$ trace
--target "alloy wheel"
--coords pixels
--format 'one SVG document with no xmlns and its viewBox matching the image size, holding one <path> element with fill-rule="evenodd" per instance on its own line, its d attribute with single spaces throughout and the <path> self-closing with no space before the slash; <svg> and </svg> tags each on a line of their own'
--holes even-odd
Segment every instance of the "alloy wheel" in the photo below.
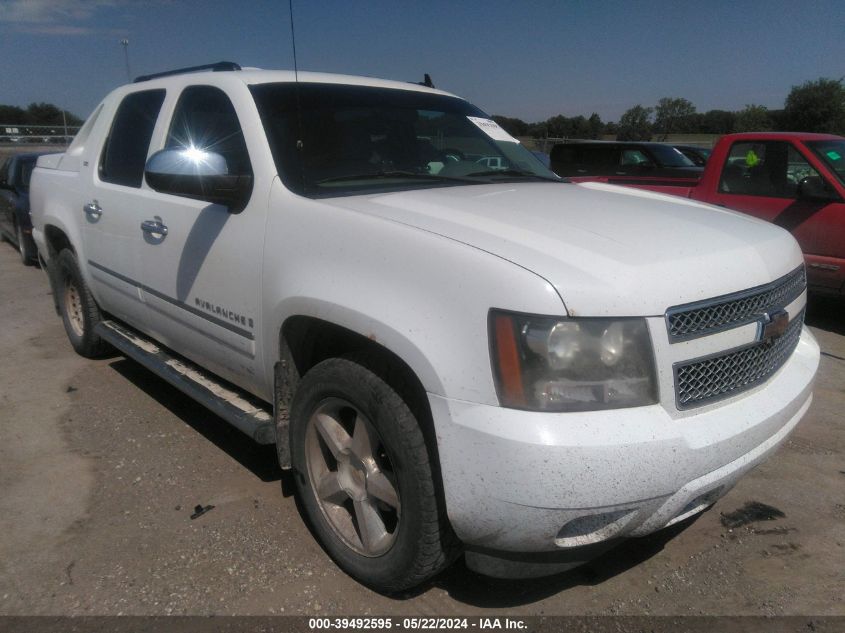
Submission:
<svg viewBox="0 0 845 633">
<path fill-rule="evenodd" d="M 84 321 L 81 297 L 78 289 L 71 279 L 65 279 L 65 286 L 64 297 L 65 309 L 70 325 L 76 335 L 82 337 L 84 333 Z"/>
<path fill-rule="evenodd" d="M 308 476 L 318 505 L 327 522 L 336 535 L 356 553 L 369 557 L 377 557 L 389 551 L 397 537 L 401 512 L 401 502 L 394 465 L 372 424 L 362 412 L 348 401 L 338 398 L 328 398 L 320 403 L 309 418 L 305 438 L 305 453 Z"/>
</svg>

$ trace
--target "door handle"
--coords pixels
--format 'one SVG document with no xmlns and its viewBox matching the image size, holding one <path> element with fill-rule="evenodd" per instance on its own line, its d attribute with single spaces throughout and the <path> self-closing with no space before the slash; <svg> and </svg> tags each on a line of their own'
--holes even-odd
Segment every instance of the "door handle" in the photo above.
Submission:
<svg viewBox="0 0 845 633">
<path fill-rule="evenodd" d="M 99 219 L 102 214 L 102 209 L 96 201 L 93 202 L 85 204 L 83 208 L 84 213 L 90 218 L 94 220 Z"/>
<path fill-rule="evenodd" d="M 141 223 L 141 230 L 149 234 L 165 236 L 168 234 L 168 227 L 158 220 L 146 220 Z"/>
</svg>

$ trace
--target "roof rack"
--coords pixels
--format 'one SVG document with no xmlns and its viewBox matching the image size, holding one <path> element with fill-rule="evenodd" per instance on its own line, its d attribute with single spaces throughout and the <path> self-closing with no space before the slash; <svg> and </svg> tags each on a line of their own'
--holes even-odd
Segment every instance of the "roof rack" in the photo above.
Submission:
<svg viewBox="0 0 845 633">
<path fill-rule="evenodd" d="M 209 70 L 213 72 L 228 71 L 237 71 L 241 70 L 241 66 L 233 62 L 222 61 L 216 63 L 182 68 L 151 74 L 139 76 L 135 78 L 133 83 L 137 83 L 146 81 L 157 78 L 200 71 Z"/>
</svg>

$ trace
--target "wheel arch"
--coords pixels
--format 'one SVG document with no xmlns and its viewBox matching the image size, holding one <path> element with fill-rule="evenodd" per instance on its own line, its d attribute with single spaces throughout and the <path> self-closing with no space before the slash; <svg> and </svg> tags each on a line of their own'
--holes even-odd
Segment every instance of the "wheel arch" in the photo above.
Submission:
<svg viewBox="0 0 845 633">
<path fill-rule="evenodd" d="M 374 355 L 382 354 L 394 360 L 418 382 L 423 392 L 443 393 L 443 387 L 438 373 L 430 362 L 428 356 L 407 334 L 394 325 L 355 309 L 315 297 L 290 297 L 281 302 L 274 310 L 265 330 L 265 341 L 276 343 L 269 359 L 268 369 L 284 363 L 288 369 L 295 369 L 292 379 L 302 375 L 315 364 L 331 356 L 338 356 L 366 349 Z"/>
<path fill-rule="evenodd" d="M 278 328 L 277 339 L 277 360 L 274 366 L 274 406 L 277 422 L 277 447 L 280 461 L 284 467 L 289 464 L 290 449 L 287 420 L 280 420 L 279 412 L 287 409 L 295 394 L 300 379 L 311 368 L 323 360 L 339 357 L 352 357 L 382 379 L 403 398 L 417 418 L 422 430 L 436 475 L 438 493 L 443 501 L 438 450 L 435 429 L 427 392 L 438 389 L 440 385 L 433 368 L 423 359 L 421 350 L 390 326 L 370 321 L 365 335 L 349 323 L 355 318 L 350 315 L 347 321 L 328 320 L 308 313 L 296 313 L 286 317 Z M 396 351 L 398 342 L 398 349 L 413 349 L 422 367 L 422 372 L 406 359 L 405 355 Z M 426 384 L 426 375 L 432 383 Z"/>
<path fill-rule="evenodd" d="M 57 315 L 60 315 L 59 299 L 55 275 L 54 264 L 59 253 L 66 248 L 75 253 L 77 252 L 73 245 L 66 232 L 57 225 L 47 223 L 44 227 L 43 232 L 46 254 L 40 253 L 40 257 L 44 262 L 49 282 L 50 282 L 54 307 Z"/>
<path fill-rule="evenodd" d="M 288 317 L 281 326 L 278 339 L 279 344 L 278 355 L 279 362 L 283 363 L 290 372 L 293 379 L 301 377 L 312 367 L 323 360 L 355 354 L 379 360 L 381 365 L 395 373 L 406 385 L 403 389 L 413 389 L 417 397 L 424 397 L 427 390 L 423 382 L 417 373 L 403 357 L 380 340 L 377 333 L 371 332 L 365 335 L 344 325 L 313 316 L 299 314 Z M 389 385 L 391 380 L 389 376 L 381 376 Z"/>
<path fill-rule="evenodd" d="M 76 250 L 66 232 L 60 227 L 54 224 L 46 224 L 44 227 L 44 239 L 48 254 L 48 261 L 53 260 L 55 256 L 65 248 L 70 248 L 75 254 Z"/>
</svg>

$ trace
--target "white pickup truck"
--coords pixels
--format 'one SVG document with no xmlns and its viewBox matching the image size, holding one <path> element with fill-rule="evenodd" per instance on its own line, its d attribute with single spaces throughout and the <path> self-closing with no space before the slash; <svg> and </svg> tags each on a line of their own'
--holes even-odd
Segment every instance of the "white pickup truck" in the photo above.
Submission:
<svg viewBox="0 0 845 633">
<path fill-rule="evenodd" d="M 557 177 L 481 111 L 456 96 L 420 85 L 335 75 L 254 70 L 225 63 L 144 77 L 111 93 L 93 112 L 65 154 L 40 157 L 32 182 L 34 236 L 71 343 L 82 356 L 97 356 L 113 345 L 262 443 L 276 443 L 282 467 L 292 467 L 305 515 L 328 553 L 348 573 L 382 592 L 400 591 L 431 578 L 463 552 L 472 568 L 501 577 L 537 576 L 573 567 L 627 536 L 643 536 L 705 510 L 783 442 L 809 408 L 820 349 L 803 324 L 807 286 L 801 253 L 790 233 L 760 220 L 687 200 L 601 184 L 571 184 Z M 476 163 L 478 154 L 499 159 L 495 170 Z"/>
</svg>

